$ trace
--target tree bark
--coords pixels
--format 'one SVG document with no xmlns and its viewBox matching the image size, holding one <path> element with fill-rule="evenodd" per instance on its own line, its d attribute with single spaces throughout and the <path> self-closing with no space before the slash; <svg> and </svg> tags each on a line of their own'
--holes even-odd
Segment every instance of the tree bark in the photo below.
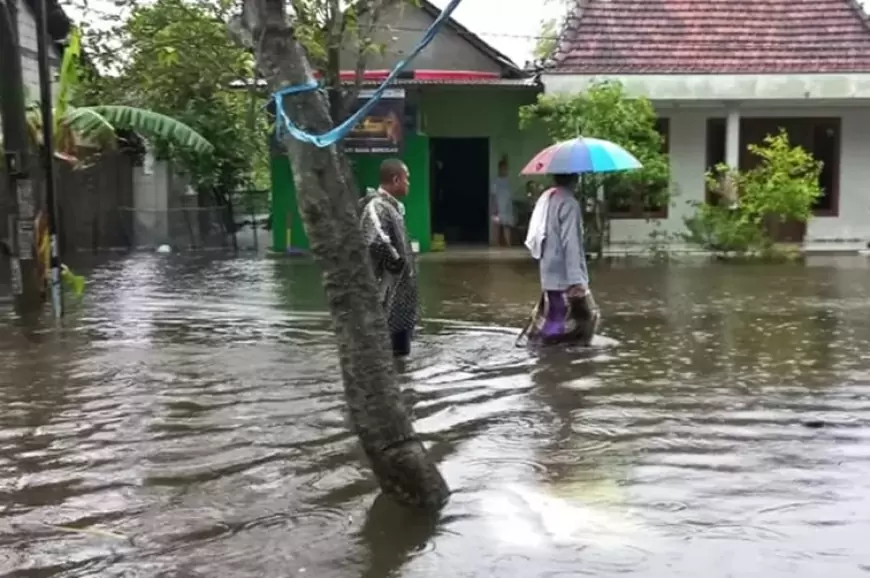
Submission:
<svg viewBox="0 0 870 578">
<path fill-rule="evenodd" d="M 356 198 L 337 147 L 318 148 L 286 136 L 284 142 L 294 175 L 301 215 L 310 241 L 312 254 L 322 269 L 324 287 L 336 337 L 344 387 L 351 422 L 383 491 L 405 504 L 432 510 L 440 509 L 447 501 L 449 489 L 415 432 L 396 379 L 392 357 L 387 345 L 387 330 L 383 312 L 378 302 L 373 275 L 359 228 Z M 305 53 L 288 24 L 283 0 L 244 0 L 242 25 L 258 42 L 254 42 L 258 67 L 272 88 L 303 84 L 311 78 L 310 66 Z M 285 111 L 297 126 L 317 134 L 327 132 L 332 126 L 327 99 L 320 90 L 285 99 Z"/>
</svg>

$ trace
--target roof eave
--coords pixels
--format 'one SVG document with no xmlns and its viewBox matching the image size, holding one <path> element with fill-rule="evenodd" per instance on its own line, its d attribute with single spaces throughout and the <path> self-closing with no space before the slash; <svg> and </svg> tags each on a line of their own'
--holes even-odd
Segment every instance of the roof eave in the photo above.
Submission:
<svg viewBox="0 0 870 578">
<path fill-rule="evenodd" d="M 44 0 L 44 4 L 48 11 L 48 31 L 49 35 L 57 47 L 59 51 L 62 51 L 63 44 L 69 33 L 72 26 L 72 22 L 57 0 Z M 41 4 L 41 0 L 25 0 L 25 4 L 36 20 L 40 12 Z"/>
</svg>

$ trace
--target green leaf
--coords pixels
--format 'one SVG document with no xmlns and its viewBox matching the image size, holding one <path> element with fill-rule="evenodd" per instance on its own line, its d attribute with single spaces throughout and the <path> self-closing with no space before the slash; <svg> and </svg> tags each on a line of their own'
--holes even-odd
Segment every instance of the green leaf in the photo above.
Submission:
<svg viewBox="0 0 870 578">
<path fill-rule="evenodd" d="M 168 140 L 179 146 L 198 153 L 210 153 L 213 149 L 212 144 L 192 128 L 181 122 L 156 112 L 128 106 L 110 105 L 83 107 L 94 112 L 117 128 L 130 129 L 145 136 Z"/>
<path fill-rule="evenodd" d="M 95 109 L 87 107 L 71 108 L 61 120 L 66 127 L 81 140 L 87 143 L 110 148 L 116 144 L 115 126 Z"/>
<path fill-rule="evenodd" d="M 58 92 L 55 101 L 55 130 L 59 127 L 60 120 L 66 113 L 69 108 L 73 92 L 78 84 L 79 76 L 78 64 L 81 52 L 81 31 L 74 26 L 70 32 L 67 46 L 64 51 L 59 75 Z"/>
</svg>

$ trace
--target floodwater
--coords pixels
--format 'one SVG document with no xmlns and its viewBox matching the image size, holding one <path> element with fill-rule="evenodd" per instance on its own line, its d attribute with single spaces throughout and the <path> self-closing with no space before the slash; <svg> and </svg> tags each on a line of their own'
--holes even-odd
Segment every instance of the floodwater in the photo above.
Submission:
<svg viewBox="0 0 870 578">
<path fill-rule="evenodd" d="M 500 577 L 636 576 L 645 578 L 866 576 L 870 569 L 870 288 L 867 258 L 818 258 L 790 265 L 620 264 L 594 269 L 593 287 L 604 314 L 603 333 L 618 344 L 587 351 L 530 352 L 513 344 L 536 294 L 535 273 L 527 261 L 423 262 L 420 271 L 426 320 L 401 378 L 421 431 L 455 493 L 439 519 L 430 521 L 409 515 L 381 498 L 344 423 L 342 389 L 316 271 L 309 263 L 288 260 L 224 259 L 152 255 L 113 260 L 89 271 L 91 284 L 84 300 L 73 304 L 64 330 L 24 328 L 0 319 L 0 576 L 32 577 Z"/>
</svg>

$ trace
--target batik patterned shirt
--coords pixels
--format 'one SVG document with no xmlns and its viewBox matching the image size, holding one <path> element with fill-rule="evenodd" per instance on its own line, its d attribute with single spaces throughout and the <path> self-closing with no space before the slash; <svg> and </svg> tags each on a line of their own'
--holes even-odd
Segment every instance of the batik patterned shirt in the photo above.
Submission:
<svg viewBox="0 0 870 578">
<path fill-rule="evenodd" d="M 394 333 L 413 330 L 418 318 L 418 299 L 417 276 L 414 254 L 407 235 L 404 218 L 404 206 L 383 190 L 370 190 L 360 201 L 361 230 L 368 249 L 378 287 L 380 300 L 385 310 L 389 332 Z"/>
</svg>

